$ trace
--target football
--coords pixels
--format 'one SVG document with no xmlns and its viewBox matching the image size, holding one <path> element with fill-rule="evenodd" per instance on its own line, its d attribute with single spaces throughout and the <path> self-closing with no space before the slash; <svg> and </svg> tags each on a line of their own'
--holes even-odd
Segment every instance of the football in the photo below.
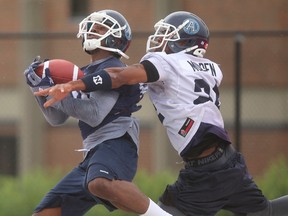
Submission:
<svg viewBox="0 0 288 216">
<path fill-rule="evenodd" d="M 73 81 L 79 79 L 84 76 L 84 73 L 80 70 L 78 66 L 77 66 L 71 62 L 63 59 L 54 59 L 43 62 L 35 69 L 35 72 L 38 76 L 43 78 L 45 75 L 45 69 L 49 67 L 50 72 L 50 76 L 56 85 L 57 84 L 66 83 L 70 81 Z"/>
</svg>

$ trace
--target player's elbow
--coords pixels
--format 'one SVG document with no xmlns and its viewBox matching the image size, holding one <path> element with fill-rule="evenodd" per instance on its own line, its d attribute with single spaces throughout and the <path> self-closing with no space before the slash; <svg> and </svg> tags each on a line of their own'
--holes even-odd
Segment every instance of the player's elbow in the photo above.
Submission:
<svg viewBox="0 0 288 216">
<path fill-rule="evenodd" d="M 46 113 L 44 116 L 47 122 L 52 126 L 60 126 L 64 124 L 67 120 L 69 117 L 68 115 L 64 115 L 60 113 L 62 112 L 55 112 L 51 114 L 50 115 Z"/>
<path fill-rule="evenodd" d="M 65 122 L 66 121 L 57 120 L 53 119 L 55 120 L 46 119 L 49 124 L 54 127 L 58 126 L 62 126 Z"/>
</svg>

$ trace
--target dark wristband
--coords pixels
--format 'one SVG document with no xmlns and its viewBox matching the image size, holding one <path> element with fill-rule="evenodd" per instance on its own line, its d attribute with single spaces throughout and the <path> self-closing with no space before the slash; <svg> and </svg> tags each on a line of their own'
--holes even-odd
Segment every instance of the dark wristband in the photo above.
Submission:
<svg viewBox="0 0 288 216">
<path fill-rule="evenodd" d="M 101 71 L 93 73 L 83 77 L 81 79 L 84 83 L 86 87 L 85 92 L 92 92 L 98 90 L 110 90 L 112 87 L 112 81 L 109 74 L 104 70 L 101 70 Z"/>
</svg>

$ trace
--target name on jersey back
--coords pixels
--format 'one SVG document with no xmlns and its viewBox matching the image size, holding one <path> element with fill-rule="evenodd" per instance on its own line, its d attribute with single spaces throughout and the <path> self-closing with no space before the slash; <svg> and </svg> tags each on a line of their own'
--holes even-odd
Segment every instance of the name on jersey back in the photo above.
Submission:
<svg viewBox="0 0 288 216">
<path fill-rule="evenodd" d="M 191 61 L 187 61 L 192 68 L 193 70 L 198 72 L 199 71 L 207 72 L 210 71 L 212 75 L 212 76 L 216 76 L 216 72 L 215 67 L 213 63 L 198 63 Z"/>
</svg>

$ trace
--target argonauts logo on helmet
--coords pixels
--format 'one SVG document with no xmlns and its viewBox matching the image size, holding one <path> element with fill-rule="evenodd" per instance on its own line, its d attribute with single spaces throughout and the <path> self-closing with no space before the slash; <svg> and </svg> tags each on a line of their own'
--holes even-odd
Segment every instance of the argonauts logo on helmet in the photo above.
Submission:
<svg viewBox="0 0 288 216">
<path fill-rule="evenodd" d="M 196 19 L 193 19 L 192 18 L 188 19 L 189 21 L 184 27 L 183 29 L 185 33 L 190 34 L 188 35 L 193 35 L 198 33 L 200 29 L 200 26 Z M 183 21 L 186 22 L 186 21 L 187 20 Z"/>
<path fill-rule="evenodd" d="M 126 39 L 131 40 L 132 36 L 131 30 L 126 24 L 124 30 L 125 31 L 125 35 Z"/>
</svg>

